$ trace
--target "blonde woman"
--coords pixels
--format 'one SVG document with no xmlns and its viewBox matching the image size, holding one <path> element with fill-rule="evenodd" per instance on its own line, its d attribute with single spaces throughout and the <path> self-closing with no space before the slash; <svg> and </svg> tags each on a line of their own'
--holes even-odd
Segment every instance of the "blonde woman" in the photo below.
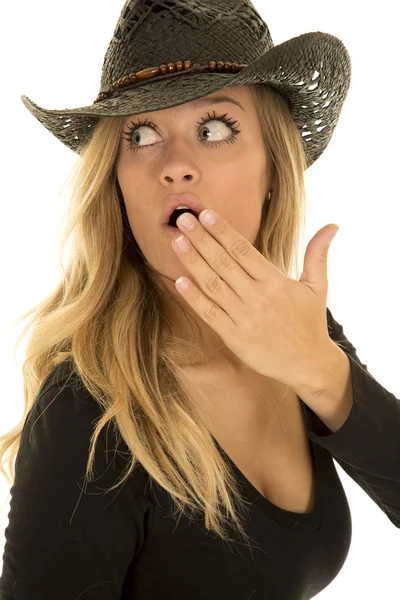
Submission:
<svg viewBox="0 0 400 600">
<path fill-rule="evenodd" d="M 10 469 L 11 501 L 0 585 L 0 598 L 95 600 L 246 600 L 311 598 L 330 584 L 344 564 L 350 544 L 351 521 L 348 503 L 333 462 L 333 456 L 396 526 L 400 527 L 399 401 L 373 378 L 327 307 L 327 253 L 338 226 L 327 225 L 309 242 L 301 276 L 295 269 L 305 210 L 304 172 L 325 150 L 334 132 L 350 84 L 351 60 L 342 42 L 328 33 L 308 33 L 274 46 L 267 25 L 249 1 L 204 0 L 170 1 L 126 1 L 104 59 L 100 91 L 91 106 L 67 110 L 45 110 L 23 95 L 24 105 L 50 132 L 80 157 L 71 176 L 71 199 L 64 245 L 69 241 L 72 254 L 57 289 L 33 309 L 24 368 L 25 411 L 20 423 L 1 439 L 0 458 Z M 180 236 L 187 242 L 187 253 L 175 245 Z M 215 223 L 204 221 L 208 209 L 214 213 Z M 192 217 L 192 228 L 184 228 L 184 216 Z M 189 282 L 186 291 L 178 286 L 181 279 Z"/>
</svg>

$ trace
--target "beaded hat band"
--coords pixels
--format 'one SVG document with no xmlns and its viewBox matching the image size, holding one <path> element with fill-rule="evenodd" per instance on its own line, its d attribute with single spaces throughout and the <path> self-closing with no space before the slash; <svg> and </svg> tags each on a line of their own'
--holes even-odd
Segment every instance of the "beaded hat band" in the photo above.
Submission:
<svg viewBox="0 0 400 600">
<path fill-rule="evenodd" d="M 116 90 L 132 88 L 135 83 L 152 78 L 157 76 L 159 80 L 169 76 L 172 73 L 177 73 L 191 69 L 195 72 L 199 73 L 204 72 L 213 72 L 236 73 L 248 66 L 247 64 L 237 65 L 239 64 L 220 61 L 210 61 L 207 66 L 199 65 L 194 65 L 188 60 L 178 61 L 174 63 L 164 64 L 157 67 L 151 67 L 140 71 L 136 73 L 132 73 L 119 79 L 112 84 L 113 89 L 99 93 L 95 103 L 96 103 L 114 95 Z"/>
<path fill-rule="evenodd" d="M 113 35 L 104 57 L 99 91 L 95 100 L 91 105 L 61 110 L 42 108 L 23 94 L 21 100 L 34 117 L 67 147 L 79 154 L 90 139 L 96 125 L 101 118 L 138 115 L 149 112 L 162 110 L 199 99 L 224 88 L 260 83 L 274 87 L 286 100 L 294 122 L 299 131 L 307 159 L 307 168 L 313 164 L 327 147 L 338 121 L 350 85 L 351 75 L 351 60 L 343 42 L 333 35 L 317 31 L 300 35 L 275 46 L 267 25 L 249 0 L 229 0 L 229 11 L 225 0 L 144 0 L 127 0 L 123 7 Z"/>
</svg>

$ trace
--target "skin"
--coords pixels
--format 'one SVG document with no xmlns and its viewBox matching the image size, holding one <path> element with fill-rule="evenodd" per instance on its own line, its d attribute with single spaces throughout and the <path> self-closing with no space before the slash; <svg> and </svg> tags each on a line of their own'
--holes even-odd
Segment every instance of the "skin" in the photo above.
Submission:
<svg viewBox="0 0 400 600">
<path fill-rule="evenodd" d="M 177 336 L 194 343 L 199 350 L 195 365 L 209 365 L 209 360 L 216 366 L 237 372 L 241 371 L 242 365 L 238 359 L 225 345 L 218 334 L 198 316 L 175 288 L 175 282 L 182 274 L 199 286 L 171 247 L 172 240 L 164 235 L 159 224 L 165 200 L 169 194 L 188 191 L 196 195 L 206 207 L 215 210 L 235 229 L 258 249 L 258 236 L 264 202 L 272 185 L 272 167 L 264 146 L 259 119 L 251 93 L 247 86 L 233 86 L 212 93 L 206 98 L 233 97 L 241 103 L 244 110 L 229 102 L 201 107 L 194 107 L 195 101 L 171 108 L 127 117 L 121 136 L 117 165 L 117 175 L 123 196 L 132 233 L 153 271 L 153 275 L 165 291 L 163 299 L 165 313 L 171 318 Z M 202 331 L 202 340 L 196 339 L 181 309 L 183 305 L 192 315 Z M 143 149 L 131 152 L 128 139 L 133 122 L 138 123 L 138 116 L 142 124 L 147 119 L 156 125 L 156 130 L 145 124 L 136 130 L 131 140 L 133 146 Z M 240 132 L 235 136 L 228 125 L 214 119 L 224 114 Z M 232 139 L 236 141 L 219 145 L 215 142 Z"/>
</svg>

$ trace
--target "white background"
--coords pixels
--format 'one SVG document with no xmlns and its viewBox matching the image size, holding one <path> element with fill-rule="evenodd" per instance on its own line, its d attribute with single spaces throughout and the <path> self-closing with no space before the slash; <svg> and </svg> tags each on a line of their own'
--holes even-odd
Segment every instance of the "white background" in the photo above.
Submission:
<svg viewBox="0 0 400 600">
<path fill-rule="evenodd" d="M 374 5 L 338 0 L 334 3 L 317 0 L 265 2 L 258 0 L 253 4 L 268 24 L 275 45 L 306 32 L 319 31 L 330 33 L 341 39 L 349 50 L 353 69 L 351 86 L 334 135 L 325 152 L 306 173 L 308 204 L 306 244 L 320 228 L 330 223 L 338 224 L 340 229 L 329 250 L 329 292 L 327 305 L 355 347 L 361 360 L 384 387 L 400 398 L 399 357 L 400 324 L 397 318 L 399 257 L 398 227 L 399 209 L 399 127 L 398 104 L 400 95 L 398 69 L 399 61 L 397 5 L 393 0 L 382 0 Z M 57 196 L 77 156 L 47 131 L 25 108 L 20 98 L 24 93 L 43 108 L 59 109 L 90 105 L 98 94 L 103 59 L 124 1 L 70 0 L 62 5 L 46 0 L 3 3 L 0 10 L 2 143 L 1 180 L 2 234 L 0 238 L 1 281 L 0 344 L 0 435 L 14 426 L 22 415 L 23 399 L 21 370 L 23 345 L 14 361 L 14 344 L 20 328 L 10 329 L 15 319 L 45 297 L 61 277 L 57 228 L 61 214 Z M 354 481 L 335 463 L 347 495 L 352 513 L 353 531 L 351 547 L 345 564 L 333 582 L 317 596 L 319 600 L 356 599 L 393 600 L 399 598 L 398 567 L 400 532 Z M 2 555 L 9 500 L 7 483 L 0 479 L 0 550 Z"/>
</svg>

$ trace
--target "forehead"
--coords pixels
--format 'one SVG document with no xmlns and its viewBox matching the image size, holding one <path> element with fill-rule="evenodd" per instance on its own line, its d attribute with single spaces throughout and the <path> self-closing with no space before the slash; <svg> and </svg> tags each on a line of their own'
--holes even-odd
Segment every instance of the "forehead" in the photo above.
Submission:
<svg viewBox="0 0 400 600">
<path fill-rule="evenodd" d="M 206 96 L 196 100 L 184 103 L 174 107 L 162 110 L 139 113 L 137 114 L 146 115 L 172 115 L 172 113 L 186 111 L 191 112 L 198 109 L 214 105 L 225 103 L 238 107 L 241 111 L 245 112 L 246 108 L 246 98 L 241 94 L 233 94 L 225 90 L 214 95 Z M 136 116 L 132 115 L 129 118 Z"/>
</svg>

